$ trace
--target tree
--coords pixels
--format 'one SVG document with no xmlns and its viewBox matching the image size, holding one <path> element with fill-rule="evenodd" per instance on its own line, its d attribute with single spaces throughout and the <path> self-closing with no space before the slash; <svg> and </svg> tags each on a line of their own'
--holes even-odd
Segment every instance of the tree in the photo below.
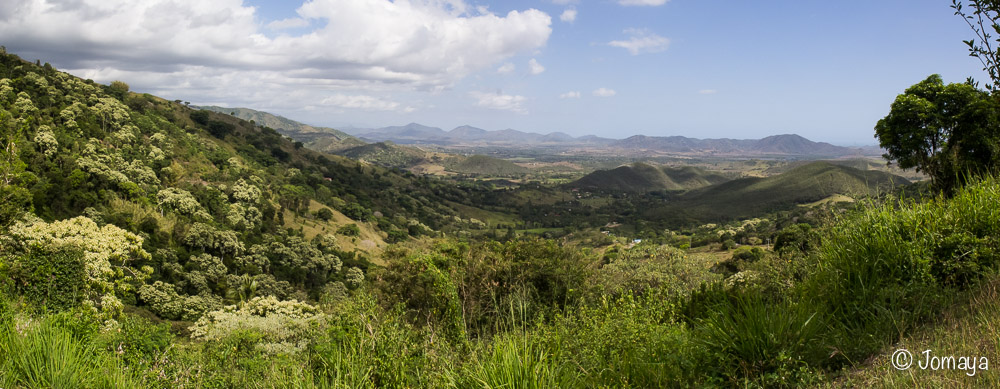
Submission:
<svg viewBox="0 0 1000 389">
<path fill-rule="evenodd" d="M 960 183 L 963 178 L 996 167 L 1000 158 L 1000 102 L 985 91 L 979 90 L 969 82 L 961 84 L 954 83 L 945 85 L 940 76 L 935 74 L 909 88 L 892 103 L 890 113 L 876 124 L 875 131 L 881 147 L 888 152 L 882 156 L 890 161 L 896 161 L 901 168 L 914 168 L 929 175 L 936 189 L 949 191 Z"/>
<path fill-rule="evenodd" d="M 983 66 L 983 70 L 987 72 L 993 83 L 985 88 L 991 91 L 1000 90 L 1000 44 L 1000 40 L 992 35 L 990 31 L 1000 34 L 1000 1 L 994 0 L 970 0 L 967 9 L 965 2 L 958 0 L 952 0 L 951 8 L 955 9 L 955 15 L 961 16 L 975 33 L 977 38 L 963 41 L 969 48 L 970 56 L 977 57 Z"/>
</svg>

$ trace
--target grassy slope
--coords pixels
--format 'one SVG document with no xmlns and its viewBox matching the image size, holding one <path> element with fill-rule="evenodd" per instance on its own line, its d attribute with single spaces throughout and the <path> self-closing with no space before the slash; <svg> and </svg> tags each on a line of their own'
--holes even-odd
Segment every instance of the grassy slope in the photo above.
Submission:
<svg viewBox="0 0 1000 389">
<path fill-rule="evenodd" d="M 770 212 L 798 204 L 815 202 L 837 194 L 853 197 L 876 194 L 887 191 L 895 185 L 909 184 L 908 180 L 879 171 L 864 171 L 823 162 L 814 162 L 794 169 L 779 175 L 766 178 L 749 177 L 730 181 L 690 192 L 686 194 L 676 203 L 666 205 L 662 208 L 654 211 L 654 215 L 665 216 L 674 213 L 702 215 L 709 217 L 737 217 Z"/>
<path fill-rule="evenodd" d="M 345 156 L 352 159 L 360 160 L 386 167 L 408 168 L 416 165 L 424 161 L 427 153 L 414 147 L 401 146 L 390 142 L 380 142 L 369 144 L 353 147 L 339 151 L 337 154 Z"/>
<path fill-rule="evenodd" d="M 527 168 L 517 165 L 512 162 L 492 157 L 481 155 L 475 155 L 467 157 L 456 157 L 445 161 L 445 165 L 446 170 L 458 173 L 467 174 L 493 176 L 515 176 L 525 174 L 529 172 Z"/>
<path fill-rule="evenodd" d="M 967 303 L 955 306 L 944 313 L 937 322 L 920 329 L 901 339 L 898 343 L 885 348 L 884 352 L 861 364 L 841 377 L 823 386 L 840 387 L 845 386 L 899 388 L 924 387 L 986 387 L 1000 382 L 1000 371 L 995 365 L 1000 343 L 1000 278 L 995 277 L 969 296 Z M 966 371 L 944 370 L 922 370 L 915 366 L 905 371 L 899 371 L 890 364 L 893 351 L 902 348 L 911 351 L 918 361 L 924 358 L 918 354 L 927 349 L 933 350 L 935 355 L 946 356 L 950 355 L 975 357 L 986 356 L 991 363 L 990 370 L 977 370 L 974 376 L 968 376 Z"/>
<path fill-rule="evenodd" d="M 623 166 L 610 170 L 598 170 L 566 186 L 595 190 L 601 190 L 635 192 L 644 192 L 658 190 L 690 190 L 724 182 L 728 180 L 725 176 L 695 167 L 659 167 L 643 163 L 636 163 L 630 166 Z"/>
</svg>

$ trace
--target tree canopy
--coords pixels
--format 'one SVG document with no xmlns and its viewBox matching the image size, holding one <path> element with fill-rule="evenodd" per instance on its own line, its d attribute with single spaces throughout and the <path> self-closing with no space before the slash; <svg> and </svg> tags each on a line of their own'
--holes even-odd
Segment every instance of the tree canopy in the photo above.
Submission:
<svg viewBox="0 0 1000 389">
<path fill-rule="evenodd" d="M 876 124 L 875 131 L 881 147 L 888 152 L 883 156 L 903 168 L 912 168 L 929 175 L 935 188 L 949 190 L 959 184 L 965 177 L 996 167 L 1000 161 L 1000 102 L 988 92 L 977 89 L 971 82 L 945 84 L 940 76 L 935 74 L 909 88 L 892 103 L 890 113 Z"/>
</svg>

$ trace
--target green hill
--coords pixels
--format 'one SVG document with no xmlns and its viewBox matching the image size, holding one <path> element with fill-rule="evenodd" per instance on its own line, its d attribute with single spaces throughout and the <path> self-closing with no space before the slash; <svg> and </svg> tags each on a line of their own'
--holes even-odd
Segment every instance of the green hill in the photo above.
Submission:
<svg viewBox="0 0 1000 389">
<path fill-rule="evenodd" d="M 878 171 L 865 171 L 826 162 L 813 162 L 792 169 L 781 174 L 765 178 L 752 177 L 738 179 L 688 192 L 675 201 L 650 212 L 659 217 L 675 217 L 681 215 L 696 219 L 728 218 L 750 216 L 788 208 L 797 204 L 811 203 L 838 194 L 854 198 L 884 193 L 896 186 L 910 184 L 905 178 Z"/>
<path fill-rule="evenodd" d="M 645 192 L 657 190 L 689 190 L 725 182 L 730 179 L 718 173 L 711 172 L 701 168 L 688 166 L 682 167 L 658 167 L 643 163 L 636 163 L 630 166 L 622 166 L 612 170 L 600 170 L 587 175 L 576 181 L 566 185 L 566 187 L 593 190 L 635 192 Z"/>
<path fill-rule="evenodd" d="M 386 167 L 399 168 L 409 168 L 424 161 L 426 156 L 425 152 L 419 149 L 412 147 L 398 145 L 392 142 L 387 141 L 358 146 L 339 151 L 337 154 L 345 156 L 349 158 L 363 161 Z"/>
<path fill-rule="evenodd" d="M 0 258 L 22 257 L 38 250 L 61 250 L 59 241 L 76 236 L 65 243 L 88 252 L 88 267 L 109 269 L 89 273 L 89 284 L 72 293 L 101 305 L 114 282 L 128 283 L 128 293 L 115 292 L 124 300 L 171 320 L 193 320 L 204 311 L 237 301 L 233 292 L 237 282 L 253 283 L 259 296 L 273 295 L 279 298 L 316 299 L 329 283 L 342 282 L 373 265 L 385 244 L 471 225 L 469 213 L 482 213 L 468 202 L 468 191 L 447 184 L 304 148 L 272 129 L 228 114 L 199 110 L 147 94 L 130 93 L 125 83 L 115 82 L 107 86 L 24 61 L 13 55 L 0 54 L 0 193 Z M 121 307 L 97 306 L 110 312 Z"/>
<path fill-rule="evenodd" d="M 333 152 L 366 144 L 356 137 L 332 128 L 311 126 L 280 116 L 247 108 L 232 108 L 213 106 L 207 106 L 198 108 L 230 115 L 248 121 L 252 121 L 257 125 L 271 128 L 298 141 L 308 144 L 310 148 L 326 152 Z"/>
<path fill-rule="evenodd" d="M 528 173 L 529 169 L 515 164 L 509 161 L 492 157 L 481 155 L 474 155 L 467 157 L 453 157 L 446 160 L 444 166 L 447 171 L 464 174 L 487 176 L 502 177 L 518 176 Z"/>
</svg>

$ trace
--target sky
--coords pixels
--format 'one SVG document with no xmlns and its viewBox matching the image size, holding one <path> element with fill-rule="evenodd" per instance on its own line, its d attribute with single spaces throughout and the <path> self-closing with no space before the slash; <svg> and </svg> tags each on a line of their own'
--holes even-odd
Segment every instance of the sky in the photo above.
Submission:
<svg viewBox="0 0 1000 389">
<path fill-rule="evenodd" d="M 307 0 L 4 0 L 0 5 L 0 45 L 28 60 L 38 59 L 77 76 L 105 83 L 121 79 L 134 91 L 205 105 L 256 108 L 316 126 L 373 128 L 415 122 L 448 130 L 465 124 L 493 131 L 510 128 L 523 131 L 623 138 L 633 135 L 752 139 L 793 132 L 813 140 L 845 145 L 876 144 L 873 128 L 899 93 L 930 75 L 941 74 L 946 82 L 962 82 L 971 75 L 984 84 L 988 79 L 962 42 L 974 35 L 944 0 L 763 0 L 759 1 L 709 0 Z"/>
</svg>

